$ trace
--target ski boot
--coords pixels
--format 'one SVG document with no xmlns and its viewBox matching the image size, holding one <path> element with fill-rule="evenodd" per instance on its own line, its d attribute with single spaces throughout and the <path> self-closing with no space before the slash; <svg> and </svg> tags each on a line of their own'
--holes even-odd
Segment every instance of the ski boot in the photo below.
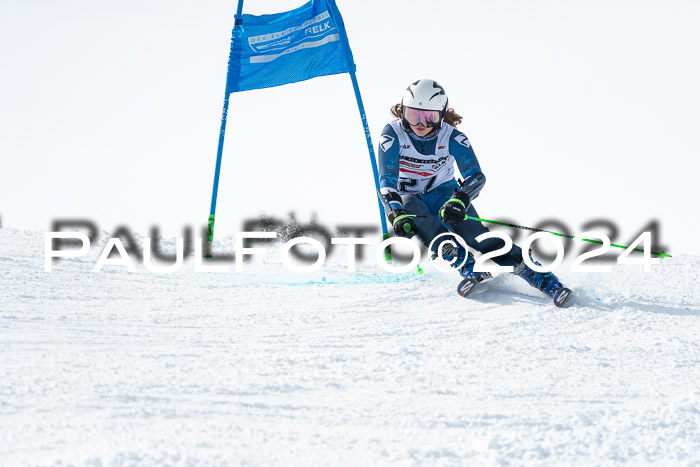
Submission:
<svg viewBox="0 0 700 467">
<path fill-rule="evenodd" d="M 537 272 L 528 267 L 522 260 L 514 266 L 514 274 L 524 279 L 527 283 L 553 298 L 554 305 L 558 307 L 563 307 L 572 293 L 570 289 L 566 288 L 552 272 Z M 540 266 L 539 262 L 532 260 L 534 264 Z"/>
<path fill-rule="evenodd" d="M 473 262 L 469 267 L 465 266 L 460 269 L 460 273 L 464 279 L 460 283 L 458 286 L 457 291 L 462 297 L 466 297 L 475 285 L 491 280 L 493 277 L 490 272 L 474 272 L 472 271 L 474 264 Z M 474 259 L 472 255 L 470 259 Z"/>
<path fill-rule="evenodd" d="M 472 253 L 467 251 L 460 245 L 455 247 L 448 243 L 443 246 L 442 251 L 442 258 L 446 261 L 451 262 L 458 270 L 463 279 L 458 286 L 457 291 L 461 296 L 466 297 L 470 292 L 474 286 L 483 282 L 493 279 L 492 273 L 486 272 L 474 272 L 473 268 L 475 264 L 475 259 Z M 460 268 L 459 266 L 464 260 L 466 254 L 467 260 Z M 437 253 L 433 253 L 432 259 L 437 258 Z"/>
</svg>

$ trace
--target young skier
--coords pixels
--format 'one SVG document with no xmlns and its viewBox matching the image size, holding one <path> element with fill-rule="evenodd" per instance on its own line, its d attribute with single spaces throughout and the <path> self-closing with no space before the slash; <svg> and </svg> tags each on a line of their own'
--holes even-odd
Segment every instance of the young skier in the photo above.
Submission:
<svg viewBox="0 0 700 467">
<path fill-rule="evenodd" d="M 452 108 L 448 108 L 448 99 L 444 89 L 436 81 L 421 79 L 409 85 L 400 104 L 393 105 L 391 112 L 397 119 L 386 125 L 380 138 L 379 149 L 380 194 L 387 216 L 397 235 L 409 238 L 416 236 L 428 246 L 436 236 L 449 231 L 461 237 L 468 246 L 482 253 L 494 251 L 504 246 L 503 240 L 493 237 L 477 243 L 475 238 L 488 231 L 480 222 L 464 220 L 466 215 L 478 217 L 473 202 L 486 182 L 468 138 L 454 127 L 463 120 Z M 562 307 L 571 293 L 552 272 L 541 273 L 534 271 L 524 263 L 521 248 L 514 244 L 508 253 L 492 259 L 500 266 L 514 266 L 513 272 L 531 285 L 552 297 L 556 306 Z M 474 256 L 457 243 L 456 249 L 447 243 L 439 254 L 458 268 L 463 279 L 458 288 L 459 295 L 466 296 L 474 285 L 492 278 L 488 272 L 473 272 Z M 456 162 L 463 180 L 460 184 L 455 180 L 453 162 Z M 439 253 L 432 251 L 433 258 Z"/>
</svg>

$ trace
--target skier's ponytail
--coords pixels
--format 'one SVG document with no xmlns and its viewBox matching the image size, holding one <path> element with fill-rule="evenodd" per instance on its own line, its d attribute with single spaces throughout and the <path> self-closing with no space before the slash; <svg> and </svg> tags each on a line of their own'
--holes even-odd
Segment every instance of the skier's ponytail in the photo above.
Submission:
<svg viewBox="0 0 700 467">
<path fill-rule="evenodd" d="M 462 122 L 462 116 L 456 113 L 454 109 L 453 108 L 449 108 L 445 111 L 444 120 L 444 121 L 451 125 L 456 127 L 458 125 Z"/>
</svg>

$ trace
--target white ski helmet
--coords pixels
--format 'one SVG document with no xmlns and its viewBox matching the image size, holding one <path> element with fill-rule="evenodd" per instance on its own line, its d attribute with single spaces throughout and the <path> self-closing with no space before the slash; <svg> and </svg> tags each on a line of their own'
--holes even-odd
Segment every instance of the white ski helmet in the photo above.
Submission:
<svg viewBox="0 0 700 467">
<path fill-rule="evenodd" d="M 401 106 L 403 127 L 409 129 L 410 125 L 405 116 L 405 108 L 409 108 L 421 110 L 430 110 L 439 112 L 439 120 L 436 126 L 440 129 L 448 103 L 448 98 L 444 89 L 440 84 L 435 81 L 428 79 L 421 79 L 408 86 L 407 90 L 402 99 Z"/>
</svg>

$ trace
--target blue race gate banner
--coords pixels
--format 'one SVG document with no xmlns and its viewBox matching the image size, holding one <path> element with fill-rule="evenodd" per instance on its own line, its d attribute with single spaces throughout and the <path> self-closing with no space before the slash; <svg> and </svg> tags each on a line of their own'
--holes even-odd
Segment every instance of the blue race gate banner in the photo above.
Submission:
<svg viewBox="0 0 700 467">
<path fill-rule="evenodd" d="M 348 73 L 351 79 L 365 135 L 373 173 L 381 224 L 384 238 L 388 237 L 386 220 L 379 194 L 379 177 L 369 129 L 355 73 L 356 69 L 342 18 L 334 0 L 312 0 L 297 9 L 282 13 L 255 16 L 242 13 L 243 0 L 239 0 L 231 42 L 224 102 L 222 113 L 207 235 L 210 247 L 213 240 L 216 207 L 230 94 L 236 92 L 277 86 L 306 80 L 319 76 Z"/>
<path fill-rule="evenodd" d="M 355 71 L 350 49 L 344 51 L 344 46 L 347 42 L 341 18 L 337 18 L 341 25 L 339 30 L 335 16 L 340 16 L 333 0 L 313 0 L 298 8 L 287 12 L 259 16 L 244 14 L 237 20 L 232 37 L 226 88 L 227 94 L 240 91 L 271 87 L 307 80 L 314 77 Z M 352 63 L 352 70 L 349 69 L 348 62 Z"/>
</svg>

